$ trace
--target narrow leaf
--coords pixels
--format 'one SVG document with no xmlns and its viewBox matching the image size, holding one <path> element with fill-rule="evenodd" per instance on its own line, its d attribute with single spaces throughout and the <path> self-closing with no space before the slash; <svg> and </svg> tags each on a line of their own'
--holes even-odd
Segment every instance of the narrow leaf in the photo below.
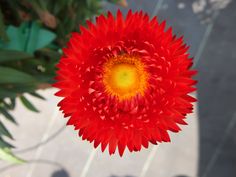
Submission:
<svg viewBox="0 0 236 177">
<path fill-rule="evenodd" d="M 18 70 L 7 67 L 4 67 L 0 66 L 0 84 L 3 83 L 20 83 L 35 82 L 35 78 L 30 75 L 21 71 L 18 71 Z"/>
<path fill-rule="evenodd" d="M 9 138 L 12 139 L 14 138 L 12 136 L 6 128 L 0 120 L 0 135 L 4 135 Z"/>
<path fill-rule="evenodd" d="M 2 108 L 0 108 L 0 114 L 2 114 L 10 121 L 15 124 L 17 124 L 17 123 L 14 118 L 6 109 Z"/>
<path fill-rule="evenodd" d="M 13 50 L 0 50 L 0 63 L 4 62 L 13 61 L 21 60 L 26 59 L 33 58 L 33 56 L 24 52 Z"/>
<path fill-rule="evenodd" d="M 26 52 L 31 53 L 33 53 L 37 48 L 37 41 L 40 39 L 38 35 L 39 35 L 39 31 L 40 27 L 38 23 L 37 22 L 34 22 L 30 23 L 30 34 L 29 32 L 28 36 L 29 34 L 28 39 L 26 46 Z"/>
<path fill-rule="evenodd" d="M 0 148 L 14 148 L 14 146 L 5 141 L 0 135 Z"/>
<path fill-rule="evenodd" d="M 3 98 L 7 98 L 8 97 L 13 99 L 14 98 L 17 96 L 16 93 L 9 91 L 5 89 L 0 88 L 0 99 Z"/>
<path fill-rule="evenodd" d="M 42 100 L 46 100 L 44 97 L 39 94 L 35 92 L 31 92 L 33 93 L 28 93 L 31 95 Z"/>
<path fill-rule="evenodd" d="M 3 18 L 3 15 L 1 9 L 0 10 L 0 39 L 3 39 L 3 41 L 7 41 L 8 39 L 8 37 L 5 31 L 5 26 Z"/>
<path fill-rule="evenodd" d="M 34 105 L 25 97 L 24 96 L 20 96 L 20 99 L 24 106 L 30 110 L 34 112 L 39 112 L 38 109 L 36 109 Z"/>
<path fill-rule="evenodd" d="M 0 159 L 13 163 L 18 163 L 16 164 L 24 163 L 25 161 L 17 157 L 11 152 L 9 148 L 0 148 Z"/>
<path fill-rule="evenodd" d="M 15 107 L 15 99 L 14 98 L 10 98 L 9 100 L 9 104 L 8 102 L 5 101 L 7 100 L 3 100 L 3 103 L 6 108 L 10 110 L 13 110 Z"/>
<path fill-rule="evenodd" d="M 36 87 L 36 83 L 20 83 L 18 84 L 8 84 L 12 87 L 8 88 L 8 90 L 9 91 L 15 93 L 18 95 L 26 92 L 29 93 L 27 92 L 31 92 L 35 91 Z M 6 90 L 7 88 L 3 88 Z M 1 87 L 0 89 L 1 91 Z"/>
</svg>

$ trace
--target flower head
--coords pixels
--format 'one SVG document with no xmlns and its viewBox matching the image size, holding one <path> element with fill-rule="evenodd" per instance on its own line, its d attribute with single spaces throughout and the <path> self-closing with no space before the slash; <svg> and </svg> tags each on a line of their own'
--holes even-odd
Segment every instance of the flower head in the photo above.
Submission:
<svg viewBox="0 0 236 177">
<path fill-rule="evenodd" d="M 125 19 L 119 10 L 115 18 L 109 11 L 107 17 L 100 15 L 96 20 L 96 25 L 87 20 L 88 28 L 80 27 L 81 33 L 73 33 L 67 47 L 63 49 L 64 54 L 59 61 L 55 87 L 61 89 L 55 94 L 63 98 L 58 105 L 65 115 L 65 117 L 69 117 L 68 125 L 73 125 L 83 140 L 87 140 L 94 143 L 94 147 L 101 146 L 103 152 L 108 145 L 110 154 L 114 153 L 117 147 L 121 157 L 126 147 L 131 151 L 140 151 L 142 147 L 148 148 L 149 143 L 157 144 L 157 142 L 169 142 L 170 140 L 167 130 L 175 132 L 180 131 L 179 124 L 186 124 L 185 119 L 186 114 L 191 113 L 193 108 L 192 102 L 196 100 L 188 94 L 196 89 L 192 87 L 196 82 L 191 78 L 196 72 L 190 69 L 192 62 L 187 52 L 189 48 L 183 43 L 183 39 L 173 36 L 171 27 L 165 31 L 165 22 L 159 23 L 156 18 L 150 19 L 148 15 L 141 12 L 132 13 L 130 10 Z"/>
</svg>

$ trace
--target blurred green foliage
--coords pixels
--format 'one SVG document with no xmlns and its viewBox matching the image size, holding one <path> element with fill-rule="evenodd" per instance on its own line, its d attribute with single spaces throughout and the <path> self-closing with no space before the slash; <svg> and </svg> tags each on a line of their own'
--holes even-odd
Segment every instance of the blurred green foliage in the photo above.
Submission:
<svg viewBox="0 0 236 177">
<path fill-rule="evenodd" d="M 10 112 L 15 108 L 16 98 L 18 97 L 24 106 L 28 109 L 35 112 L 40 112 L 24 95 L 25 92 L 37 98 L 45 100 L 42 96 L 36 93 L 37 89 L 43 89 L 48 88 L 53 81 L 55 73 L 55 65 L 58 61 L 60 57 L 60 49 L 65 45 L 69 38 L 72 31 L 79 31 L 79 25 L 84 25 L 87 19 L 92 19 L 94 15 L 98 14 L 102 12 L 101 0 L 14 0 L 0 0 L 0 113 L 9 121 L 17 125 L 17 122 Z M 14 138 L 0 119 L 0 159 L 16 163 L 24 162 L 12 154 L 11 149 L 13 146 L 7 142 Z M 107 0 L 114 3 L 124 4 L 125 0 Z"/>
</svg>

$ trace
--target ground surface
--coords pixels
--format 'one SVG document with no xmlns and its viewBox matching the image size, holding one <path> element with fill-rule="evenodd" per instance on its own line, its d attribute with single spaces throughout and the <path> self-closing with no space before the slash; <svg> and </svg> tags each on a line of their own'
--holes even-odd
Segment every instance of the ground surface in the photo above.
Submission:
<svg viewBox="0 0 236 177">
<path fill-rule="evenodd" d="M 99 150 L 94 150 L 88 142 L 81 141 L 71 127 L 64 128 L 66 121 L 56 106 L 58 99 L 53 96 L 54 89 L 39 92 L 47 98 L 46 102 L 32 99 L 36 106 L 42 110 L 40 114 L 31 113 L 26 110 L 19 104 L 13 113 L 21 126 L 17 127 L 9 124 L 8 126 L 15 138 L 14 145 L 16 146 L 15 153 L 22 158 L 29 160 L 29 163 L 22 165 L 12 165 L 0 162 L 0 176 L 3 177 L 236 177 L 236 107 L 234 101 L 236 97 L 236 73 L 235 69 L 236 63 L 236 52 L 235 48 L 236 40 L 236 1 L 224 0 L 199 0 L 195 1 L 189 0 L 129 0 L 130 7 L 134 10 L 143 10 L 149 13 L 151 16 L 158 15 L 160 20 L 167 19 L 167 24 L 173 26 L 174 30 L 176 34 L 185 36 L 185 40 L 191 47 L 191 54 L 195 59 L 195 66 L 199 71 L 198 80 L 199 80 L 197 96 L 199 101 L 195 108 L 195 113 L 188 116 L 188 120 L 189 126 L 183 127 L 183 131 L 178 134 L 171 134 L 172 139 L 172 143 L 164 144 L 157 146 L 152 146 L 148 149 L 140 152 L 131 154 L 126 152 L 122 159 L 117 155 L 110 157 L 106 151 L 103 155 Z M 115 11 L 117 7 L 106 3 L 105 8 L 110 10 Z M 125 12 L 128 9 L 121 9 Z"/>
</svg>

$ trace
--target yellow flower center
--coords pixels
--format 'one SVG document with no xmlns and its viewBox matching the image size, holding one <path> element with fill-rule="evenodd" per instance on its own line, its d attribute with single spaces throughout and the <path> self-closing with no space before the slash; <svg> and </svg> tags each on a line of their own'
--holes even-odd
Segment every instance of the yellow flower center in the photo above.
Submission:
<svg viewBox="0 0 236 177">
<path fill-rule="evenodd" d="M 105 86 L 106 91 L 110 94 L 118 97 L 119 100 L 129 99 L 139 93 L 143 95 L 147 87 L 147 81 L 148 75 L 144 68 L 144 65 L 137 56 L 121 55 L 109 59 L 104 65 L 103 68 L 104 73 L 103 76 L 103 82 Z"/>
</svg>

